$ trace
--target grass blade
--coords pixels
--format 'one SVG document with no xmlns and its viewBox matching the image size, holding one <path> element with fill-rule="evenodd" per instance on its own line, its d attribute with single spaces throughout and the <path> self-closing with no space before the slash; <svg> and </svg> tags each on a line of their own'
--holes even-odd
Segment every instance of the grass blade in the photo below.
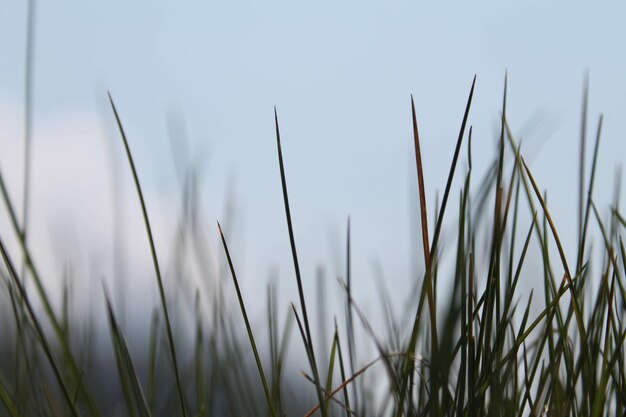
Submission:
<svg viewBox="0 0 626 417">
<path fill-rule="evenodd" d="M 401 386 L 399 403 L 397 408 L 396 417 L 400 417 L 403 412 L 409 376 L 413 374 L 414 361 L 412 355 L 416 346 L 419 324 L 425 296 L 432 287 L 433 260 L 426 270 L 421 292 L 418 307 L 414 319 L 411 335 L 408 346 Z M 451 187 L 454 174 L 468 118 L 474 91 L 476 79 L 476 75 L 472 83 L 456 145 L 441 206 L 438 213 L 435 230 L 431 246 L 430 253 L 431 257 L 435 257 L 448 198 Z"/>
<path fill-rule="evenodd" d="M 430 270 L 431 266 L 431 257 L 428 230 L 427 203 L 425 193 L 424 178 L 418 127 L 413 97 L 411 95 L 411 105 L 414 141 L 415 154 L 419 192 L 420 204 L 420 211 L 422 234 L 424 261 L 425 269 Z M 428 299 L 430 314 L 432 350 L 437 352 L 438 348 L 437 323 L 436 320 L 437 314 L 434 294 L 432 286 L 428 286 Z"/>
<path fill-rule="evenodd" d="M 123 143 L 132 173 L 135 186 L 140 203 L 145 226 L 150 248 L 152 260 L 156 275 L 160 299 L 164 315 L 167 337 L 171 360 L 175 376 L 177 391 L 181 413 L 183 417 L 187 416 L 185 396 L 183 392 L 173 335 L 160 269 L 152 232 L 149 220 L 146 206 L 135 165 L 125 133 L 118 113 L 110 93 L 109 92 L 108 96 Z"/>
<path fill-rule="evenodd" d="M 306 341 L 305 345 L 308 357 L 316 385 L 319 403 L 323 417 L 327 417 L 324 405 L 325 401 L 315 357 L 312 341 L 302 282 L 299 265 L 295 241 L 289 204 L 288 196 L 282 152 L 278 119 L 276 109 L 274 107 L 275 125 L 280 174 L 285 211 L 295 272 L 304 323 L 304 327 L 306 334 Z"/>
<path fill-rule="evenodd" d="M 25 238 L 18 221 L 16 211 L 13 205 L 2 173 L 0 171 L 0 193 L 9 215 L 9 219 L 13 230 L 16 235 L 22 254 L 26 268 L 30 273 L 37 292 L 44 308 L 45 314 L 51 325 L 55 335 L 60 344 L 63 351 L 63 357 L 69 367 L 73 377 L 78 381 L 81 379 L 81 372 L 75 357 L 70 348 L 69 343 L 62 325 L 54 312 L 50 299 L 44 287 L 43 282 L 36 266 L 33 260 Z M 80 392 L 91 414 L 95 416 L 99 416 L 99 412 L 91 394 L 84 384 L 80 384 Z M 24 314 L 21 305 L 19 308 L 19 314 Z M 21 297 L 17 302 L 21 304 Z"/>
<path fill-rule="evenodd" d="M 34 326 L 45 354 L 52 368 L 59 387 L 68 406 L 73 417 L 78 417 L 78 412 L 63 379 L 58 365 L 52 353 L 50 346 L 46 337 L 42 326 L 39 321 L 28 296 L 27 292 L 18 276 L 16 271 L 2 240 L 0 238 L 0 253 L 7 268 L 11 279 L 13 283 L 17 288 L 30 316 L 31 321 Z"/>
<path fill-rule="evenodd" d="M 558 250 L 565 273 L 565 278 L 571 286 L 572 278 L 563 247 L 555 226 L 546 204 L 530 171 L 523 158 L 521 159 L 526 172 L 531 182 L 533 188 L 545 214 Z M 571 288 L 572 301 L 580 334 L 585 344 L 586 344 L 587 338 L 584 323 L 577 296 L 573 288 Z"/>
<path fill-rule="evenodd" d="M 221 226 L 218 221 L 218 228 L 231 273 L 235 287 L 240 307 L 244 320 L 249 338 L 252 348 L 259 373 L 262 383 L 271 416 L 276 416 L 272 400 L 261 362 L 258 351 L 245 307 L 232 261 L 223 232 Z"/>
</svg>

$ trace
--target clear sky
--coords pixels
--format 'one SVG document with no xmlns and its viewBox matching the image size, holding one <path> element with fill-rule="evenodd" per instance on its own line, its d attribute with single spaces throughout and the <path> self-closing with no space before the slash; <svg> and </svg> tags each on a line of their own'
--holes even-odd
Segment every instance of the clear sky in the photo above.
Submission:
<svg viewBox="0 0 626 417">
<path fill-rule="evenodd" d="M 181 201 L 168 136 L 168 121 L 176 114 L 189 136 L 191 157 L 203 162 L 206 172 L 202 186 L 206 233 L 217 243 L 215 220 L 223 219 L 226 195 L 234 196 L 236 211 L 228 232 L 249 299 L 260 293 L 272 268 L 278 271 L 283 303 L 296 297 L 278 174 L 272 106 L 277 105 L 295 229 L 304 275 L 312 290 L 315 265 L 326 265 L 330 288 L 337 288 L 332 277 L 343 272 L 343 253 L 346 218 L 352 216 L 356 297 L 367 304 L 372 290 L 372 260 L 378 259 L 395 294 L 404 295 L 414 254 L 421 255 L 413 221 L 416 193 L 409 99 L 413 93 L 420 125 L 429 200 L 443 188 L 472 77 L 477 74 L 476 94 L 469 121 L 474 127 L 474 156 L 479 172 L 493 156 L 505 70 L 509 75 L 509 119 L 515 133 L 526 138 L 532 168 L 542 188 L 548 189 L 553 214 L 566 240 L 576 237 L 577 154 L 584 73 L 590 75 L 590 137 L 600 112 L 606 114 L 597 196 L 601 208 L 609 203 L 615 168 L 625 157 L 626 105 L 625 2 L 607 1 L 601 7 L 582 1 L 452 2 L 443 7 L 431 2 L 318 1 L 306 3 L 294 2 L 38 1 L 36 13 L 34 91 L 33 245 L 39 258 L 60 270 L 64 259 L 83 257 L 99 291 L 99 276 L 111 274 L 109 260 L 96 260 L 110 249 L 111 177 L 125 181 L 126 238 L 134 261 L 147 263 L 149 253 L 130 176 L 106 98 L 107 89 L 113 95 L 126 127 L 155 222 L 159 247 L 165 258 Z M 0 163 L 17 202 L 20 196 L 26 18 L 25 1 L 0 0 Z M 111 174 L 111 149 L 120 172 Z M 464 158 L 458 167 L 463 173 L 467 165 Z M 9 230 L 2 218 L 3 236 Z"/>
</svg>

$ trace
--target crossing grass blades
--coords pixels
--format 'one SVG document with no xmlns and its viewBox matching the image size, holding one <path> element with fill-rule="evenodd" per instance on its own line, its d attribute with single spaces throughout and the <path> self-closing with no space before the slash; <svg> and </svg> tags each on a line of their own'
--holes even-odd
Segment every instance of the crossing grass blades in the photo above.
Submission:
<svg viewBox="0 0 626 417">
<path fill-rule="evenodd" d="M 56 311 L 38 269 L 3 176 L 0 172 L 0 190 L 13 235 L 0 237 L 2 261 L 3 358 L 0 368 L 0 416 L 97 416 L 104 415 L 155 416 L 267 415 L 376 416 L 609 416 L 626 414 L 626 365 L 625 361 L 626 249 L 621 236 L 626 229 L 626 216 L 620 211 L 619 181 L 606 217 L 593 198 L 603 121 L 600 115 L 594 133 L 591 160 L 587 160 L 587 87 L 585 83 L 580 140 L 580 159 L 568 165 L 578 170 L 577 241 L 565 245 L 559 236 L 559 218 L 553 218 L 541 178 L 533 173 L 507 118 L 507 83 L 505 78 L 499 134 L 495 156 L 484 176 L 476 181 L 472 161 L 472 128 L 469 123 L 476 78 L 468 94 L 456 142 L 450 142 L 452 157 L 440 204 L 426 199 L 429 177 L 423 166 L 418 121 L 412 96 L 410 105 L 416 173 L 415 192 L 419 199 L 422 268 L 414 287 L 401 292 L 410 295 L 411 310 L 399 315 L 391 306 L 399 302 L 385 290 L 379 291 L 385 325 L 382 329 L 372 325 L 354 297 L 355 280 L 351 278 L 350 225 L 346 237 L 345 272 L 336 288 L 345 302 L 345 314 L 335 315 L 332 306 L 323 305 L 324 284 L 316 295 L 305 293 L 303 282 L 311 277 L 301 273 L 296 242 L 297 213 L 291 213 L 278 115 L 274 113 L 278 171 L 284 206 L 284 215 L 298 293 L 296 302 L 278 301 L 275 284 L 268 284 L 266 327 L 250 319 L 228 240 L 230 222 L 218 223 L 219 236 L 209 236 L 197 228 L 197 177 L 189 174 L 183 206 L 179 239 L 188 243 L 192 259 L 202 265 L 203 252 L 213 238 L 220 237 L 225 265 L 218 287 L 211 295 L 195 290 L 195 330 L 192 345 L 176 336 L 178 306 L 165 291 L 178 271 L 163 274 L 130 144 L 111 96 L 110 105 L 129 164 L 145 226 L 160 302 L 146 326 L 150 331 L 143 355 L 130 348 L 108 291 L 103 291 L 113 361 L 117 369 L 112 397 L 102 393 L 102 372 L 89 353 L 94 335 L 65 309 Z M 300 375 L 287 370 L 287 353 L 299 342 L 309 363 Z M 4 244 L 14 238 L 24 267 L 15 264 Z M 311 329 L 315 323 L 332 338 L 315 341 Z M 63 287 L 64 306 L 71 304 L 69 284 Z M 361 347 L 367 343 L 375 349 L 369 357 Z M 202 301 L 211 306 L 211 315 L 201 308 Z M 442 271 L 453 270 L 451 283 Z M 576 247 L 576 253 L 565 253 L 565 247 Z M 268 344 L 257 341 L 264 332 Z M 237 301 L 229 299 L 234 288 Z M 437 291 L 444 285 L 451 291 Z"/>
</svg>

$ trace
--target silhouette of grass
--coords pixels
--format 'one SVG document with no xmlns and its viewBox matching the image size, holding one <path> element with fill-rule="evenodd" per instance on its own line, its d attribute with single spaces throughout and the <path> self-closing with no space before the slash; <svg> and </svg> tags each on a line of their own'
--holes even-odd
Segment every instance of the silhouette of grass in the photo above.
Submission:
<svg viewBox="0 0 626 417">
<path fill-rule="evenodd" d="M 471 127 L 470 111 L 477 78 L 473 78 L 440 204 L 437 200 L 434 221 L 429 228 L 427 185 L 421 146 L 429 139 L 420 136 L 413 96 L 410 109 L 417 176 L 423 266 L 415 283 L 402 291 L 410 302 L 398 316 L 396 307 L 407 300 L 390 295 L 380 269 L 378 293 L 385 328 L 377 328 L 355 297 L 356 281 L 352 279 L 352 227 L 349 220 L 346 235 L 345 276 L 338 277 L 343 321 L 334 316 L 335 307 L 328 302 L 323 272 L 318 272 L 317 302 L 307 309 L 306 277 L 301 274 L 276 111 L 274 115 L 279 175 L 299 303 L 281 302 L 273 283 L 268 284 L 266 317 L 251 317 L 232 258 L 222 226 L 217 224 L 226 262 L 213 270 L 207 259 L 210 250 L 198 201 L 199 177 L 192 166 L 187 174 L 178 159 L 182 206 L 173 259 L 175 281 L 170 288 L 191 290 L 188 304 L 165 292 L 169 272 L 162 275 L 148 212 L 127 137 L 113 100 L 109 97 L 139 200 L 154 269 L 160 304 L 146 324 L 147 339 L 140 352 L 125 341 L 128 331 L 118 319 L 113 301 L 104 291 L 105 312 L 109 325 L 108 357 L 87 354 L 95 337 L 91 332 L 82 340 L 72 328 L 82 318 L 73 316 L 69 307 L 75 300 L 69 283 L 62 288 L 62 312 L 56 312 L 36 265 L 4 179 L 0 172 L 0 193 L 32 288 L 27 287 L 8 254 L 5 235 L 0 240 L 5 321 L 11 324 L 0 347 L 7 360 L 0 365 L 0 416 L 88 416 L 107 415 L 154 416 L 267 415 L 378 416 L 605 416 L 626 414 L 626 324 L 623 319 L 626 303 L 626 251 L 623 242 L 626 218 L 619 210 L 619 178 L 608 218 L 604 219 L 593 196 L 598 169 L 603 118 L 599 117 L 591 161 L 586 160 L 588 84 L 585 80 L 578 164 L 564 160 L 561 169 L 577 165 L 577 231 L 575 242 L 563 242 L 547 196 L 510 127 L 507 112 L 507 78 L 504 83 L 500 131 L 494 157 L 485 176 L 475 183 L 471 144 L 477 134 Z M 286 369 L 294 320 L 310 368 L 295 379 Z M 184 279 L 184 267 L 196 267 L 203 282 L 216 281 L 215 289 L 196 288 Z M 98 382 L 99 372 L 109 375 L 116 370 L 114 395 L 107 397 Z M 192 343 L 176 330 L 185 326 L 193 329 Z M 267 323 L 267 352 L 258 325 Z M 443 285 L 442 270 L 452 270 L 449 285 Z M 567 247 L 575 247 L 575 261 L 568 262 Z M 289 306 L 282 327 L 278 309 Z M 467 172 L 460 172 L 462 155 L 467 155 Z M 310 328 L 317 323 L 320 334 L 314 335 Z M 237 303 L 229 298 L 234 287 Z M 241 318 L 231 307 L 239 307 Z"/>
</svg>

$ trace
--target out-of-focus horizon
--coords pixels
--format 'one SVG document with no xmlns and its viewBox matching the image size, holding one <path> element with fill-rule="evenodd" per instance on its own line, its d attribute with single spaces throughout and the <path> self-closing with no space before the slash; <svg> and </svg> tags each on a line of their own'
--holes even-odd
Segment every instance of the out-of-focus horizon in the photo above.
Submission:
<svg viewBox="0 0 626 417">
<path fill-rule="evenodd" d="M 54 276 L 45 278 L 52 287 L 67 264 L 74 264 L 89 281 L 79 284 L 101 303 L 101 281 L 115 274 L 112 264 L 113 194 L 117 193 L 123 217 L 123 247 L 131 300 L 155 293 L 146 238 L 131 178 L 106 95 L 110 91 L 120 111 L 146 193 L 160 255 L 166 260 L 172 244 L 181 202 L 180 167 L 195 163 L 201 173 L 202 232 L 217 242 L 216 220 L 230 219 L 228 233 L 247 299 L 259 310 L 267 279 L 277 274 L 283 303 L 297 298 L 281 196 L 275 145 L 273 105 L 278 109 L 296 238 L 308 287 L 314 295 L 316 266 L 324 264 L 331 289 L 336 275 L 343 276 L 346 220 L 352 218 L 354 297 L 367 305 L 375 288 L 375 263 L 379 262 L 392 292 L 404 297 L 406 284 L 415 278 L 415 259 L 420 257 L 417 199 L 409 99 L 414 95 L 422 143 L 429 202 L 443 189 L 472 76 L 478 77 L 471 119 L 475 168 L 481 174 L 492 159 L 498 128 L 505 70 L 509 78 L 508 117 L 514 133 L 521 138 L 541 188 L 547 189 L 550 206 L 564 240 L 575 242 L 578 149 L 584 76 L 589 73 L 590 89 L 588 137 L 594 137 L 598 113 L 605 114 L 596 196 L 603 210 L 611 199 L 614 172 L 626 149 L 626 60 L 623 53 L 625 4 L 613 3 L 599 9 L 581 2 L 505 4 L 495 2 L 441 6 L 402 2 L 384 5 L 371 2 L 296 4 L 288 2 L 227 2 L 222 4 L 149 2 L 38 2 L 36 7 L 33 91 L 33 150 L 30 242 L 37 258 Z M 0 165 L 16 202 L 21 200 L 26 20 L 26 2 L 2 2 L 0 17 L 0 126 Z M 150 303 L 129 302 L 137 322 L 147 322 Z M 1 236 L 12 236 L 6 214 L 0 215 Z M 211 259 L 223 263 L 223 255 L 216 246 Z"/>
</svg>

